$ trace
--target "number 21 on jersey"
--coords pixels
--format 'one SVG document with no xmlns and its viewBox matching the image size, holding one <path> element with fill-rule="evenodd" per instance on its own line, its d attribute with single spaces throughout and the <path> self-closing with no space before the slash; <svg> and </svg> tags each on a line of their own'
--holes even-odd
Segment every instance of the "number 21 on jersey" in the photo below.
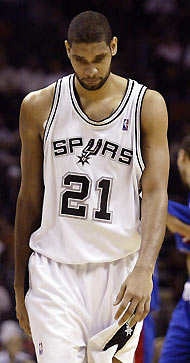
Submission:
<svg viewBox="0 0 190 363">
<path fill-rule="evenodd" d="M 66 189 L 61 193 L 60 200 L 60 215 L 69 217 L 86 219 L 88 215 L 88 199 L 91 193 L 91 190 L 94 186 L 98 192 L 97 205 L 94 207 L 93 212 L 92 219 L 97 221 L 112 222 L 112 214 L 114 213 L 109 210 L 109 205 L 112 187 L 113 179 L 103 177 L 97 180 L 95 187 L 87 174 L 67 173 L 62 179 L 62 186 Z"/>
</svg>

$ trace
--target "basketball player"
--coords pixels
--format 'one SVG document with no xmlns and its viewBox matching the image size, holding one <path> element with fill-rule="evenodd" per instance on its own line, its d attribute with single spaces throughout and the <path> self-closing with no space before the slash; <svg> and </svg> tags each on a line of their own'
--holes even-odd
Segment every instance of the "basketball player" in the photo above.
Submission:
<svg viewBox="0 0 190 363">
<path fill-rule="evenodd" d="M 17 206 L 15 234 L 16 254 L 16 268 L 15 283 L 17 316 L 23 329 L 29 334 L 30 329 L 35 346 L 38 362 L 52 363 L 113 362 L 132 363 L 143 321 L 149 310 L 154 266 L 164 237 L 167 209 L 168 148 L 167 143 L 167 113 L 165 103 L 160 94 L 151 90 L 133 80 L 121 78 L 110 71 L 112 58 L 117 52 L 117 38 L 112 36 L 110 26 L 106 18 L 99 13 L 88 11 L 80 14 L 72 20 L 68 32 L 68 39 L 65 43 L 67 53 L 73 67 L 74 73 L 61 79 L 46 88 L 29 94 L 22 103 L 20 118 L 20 130 L 22 142 L 22 180 Z M 29 258 L 29 287 L 24 302 L 24 276 Z M 139 190 L 141 186 L 143 191 L 142 208 L 142 241 L 140 235 L 140 223 Z"/>
<path fill-rule="evenodd" d="M 169 201 L 168 210 L 167 227 L 174 234 L 176 242 L 176 246 L 179 251 L 186 254 L 186 260 L 188 276 L 188 280 L 185 284 L 183 293 L 172 315 L 164 343 L 163 348 L 159 362 L 162 363 L 186 363 L 190 362 L 190 338 L 189 340 L 190 332 L 190 203 L 190 198 L 187 205 L 182 204 L 174 201 Z M 177 163 L 181 179 L 190 189 L 190 136 L 188 135 L 183 140 L 178 154 Z"/>
</svg>

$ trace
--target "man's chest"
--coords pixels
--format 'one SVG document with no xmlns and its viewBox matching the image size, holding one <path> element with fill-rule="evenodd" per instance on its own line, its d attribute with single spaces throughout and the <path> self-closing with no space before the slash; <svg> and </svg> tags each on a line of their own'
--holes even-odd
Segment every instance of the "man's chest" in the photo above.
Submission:
<svg viewBox="0 0 190 363">
<path fill-rule="evenodd" d="M 85 102 L 81 99 L 81 106 L 83 110 L 88 116 L 89 118 L 93 120 L 98 121 L 108 118 L 113 114 L 118 107 L 121 101 L 121 97 L 115 97 L 111 96 L 111 97 L 101 100 L 97 100 L 99 101 L 94 100 L 89 102 Z"/>
</svg>

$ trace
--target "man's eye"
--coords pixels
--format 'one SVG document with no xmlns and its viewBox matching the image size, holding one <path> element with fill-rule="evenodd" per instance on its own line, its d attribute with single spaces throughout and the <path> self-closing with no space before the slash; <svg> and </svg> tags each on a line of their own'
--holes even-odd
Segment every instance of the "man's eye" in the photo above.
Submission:
<svg viewBox="0 0 190 363">
<path fill-rule="evenodd" d="M 97 63 L 95 64 L 100 63 L 102 62 L 102 59 L 98 59 L 96 60 L 92 63 Z"/>
<path fill-rule="evenodd" d="M 81 62 L 80 60 L 81 64 L 87 64 L 89 63 L 85 60 L 81 60 Z"/>
<path fill-rule="evenodd" d="M 105 58 L 105 56 L 101 56 L 101 57 L 96 58 L 93 63 L 101 63 Z"/>
<path fill-rule="evenodd" d="M 84 59 L 76 59 L 77 62 L 81 64 L 87 64 L 88 62 Z"/>
</svg>

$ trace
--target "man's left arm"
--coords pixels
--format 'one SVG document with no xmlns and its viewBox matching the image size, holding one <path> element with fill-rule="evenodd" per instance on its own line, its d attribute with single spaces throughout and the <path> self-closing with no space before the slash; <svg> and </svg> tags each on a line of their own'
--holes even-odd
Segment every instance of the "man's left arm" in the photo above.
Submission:
<svg viewBox="0 0 190 363">
<path fill-rule="evenodd" d="M 163 241 L 166 226 L 167 210 L 167 188 L 169 168 L 169 157 L 167 137 L 167 133 L 168 119 L 166 106 L 163 97 L 156 91 L 147 90 L 143 103 L 141 119 L 142 149 L 142 154 L 145 166 L 145 169 L 142 176 L 142 189 L 143 195 L 141 208 L 141 212 L 142 239 L 137 262 L 133 271 L 127 278 L 122 285 L 114 305 L 121 303 L 114 318 L 118 319 L 126 308 L 125 313 L 119 321 L 119 325 L 123 324 L 133 315 L 130 324 L 131 328 L 137 322 L 143 320 L 149 312 L 152 288 L 152 277 L 157 257 Z"/>
</svg>

